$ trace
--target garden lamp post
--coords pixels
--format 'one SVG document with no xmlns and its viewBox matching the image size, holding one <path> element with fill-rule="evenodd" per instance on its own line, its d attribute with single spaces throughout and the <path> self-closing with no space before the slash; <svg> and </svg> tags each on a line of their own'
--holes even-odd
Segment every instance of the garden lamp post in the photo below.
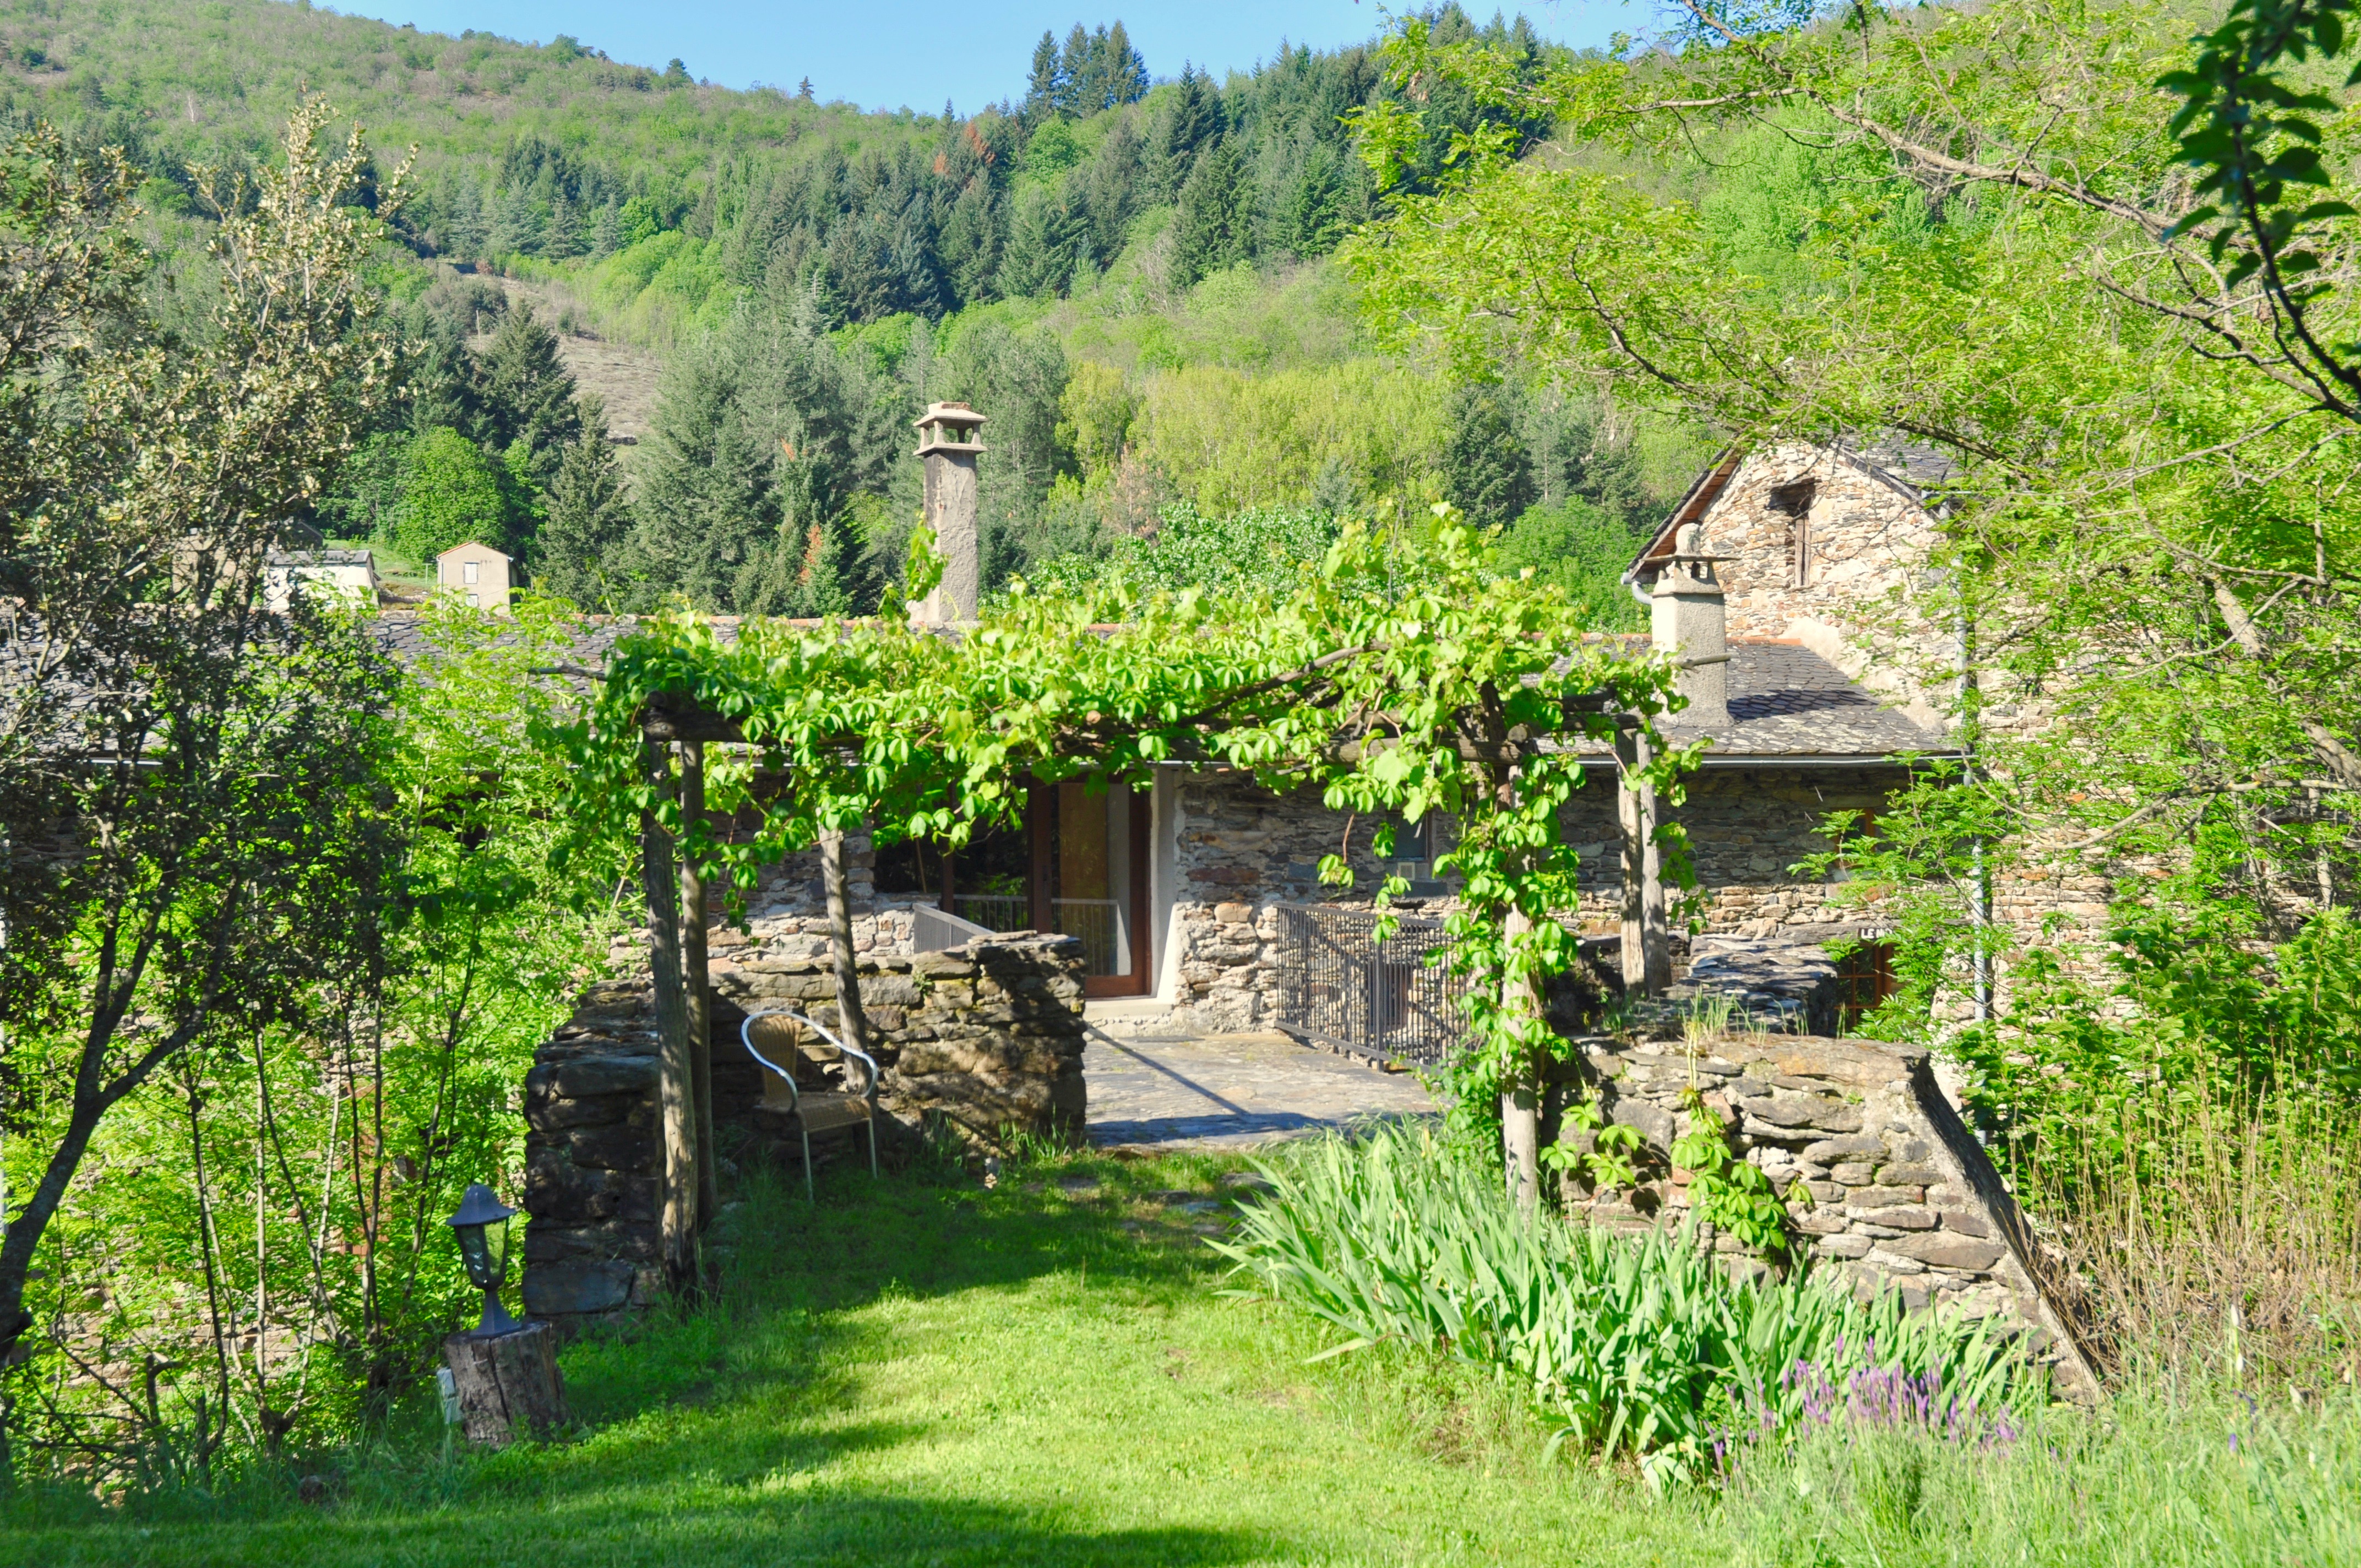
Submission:
<svg viewBox="0 0 2361 1568">
<path fill-rule="evenodd" d="M 485 1294 L 483 1317 L 470 1337 L 489 1339 L 525 1328 L 508 1314 L 499 1297 L 506 1266 L 506 1222 L 517 1212 L 500 1202 L 489 1187 L 480 1183 L 470 1183 L 458 1210 L 446 1222 L 453 1229 L 467 1276 Z M 494 1260 L 488 1244 L 487 1228 L 495 1222 L 501 1223 L 503 1243 L 498 1261 Z"/>
</svg>

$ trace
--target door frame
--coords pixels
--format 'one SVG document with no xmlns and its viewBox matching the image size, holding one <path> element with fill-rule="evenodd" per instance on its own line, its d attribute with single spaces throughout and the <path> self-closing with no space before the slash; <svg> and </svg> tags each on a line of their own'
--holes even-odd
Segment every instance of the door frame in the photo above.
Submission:
<svg viewBox="0 0 2361 1568">
<path fill-rule="evenodd" d="M 1154 933 L 1150 925 L 1153 810 L 1153 790 L 1129 786 L 1130 818 L 1128 839 L 1131 972 L 1124 975 L 1085 975 L 1082 980 L 1085 998 L 1146 996 L 1153 992 L 1156 978 Z M 1026 818 L 1029 838 L 1028 917 L 1035 931 L 1052 932 L 1051 885 L 1054 877 L 1057 784 L 1034 782 L 1027 784 Z M 939 906 L 953 914 L 958 859 L 955 852 L 943 856 L 944 885 Z"/>
</svg>

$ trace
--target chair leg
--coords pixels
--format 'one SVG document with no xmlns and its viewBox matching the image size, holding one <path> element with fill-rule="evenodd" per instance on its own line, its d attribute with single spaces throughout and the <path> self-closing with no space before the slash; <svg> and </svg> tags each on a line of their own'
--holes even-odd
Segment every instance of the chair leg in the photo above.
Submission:
<svg viewBox="0 0 2361 1568">
<path fill-rule="evenodd" d="M 813 1179 L 812 1161 L 807 1131 L 798 1117 L 798 1129 L 801 1141 L 803 1160 L 807 1179 L 807 1202 L 816 1207 L 816 1196 Z"/>
<path fill-rule="evenodd" d="M 879 1179 L 879 1170 L 873 1114 L 866 1121 L 872 1165 L 873 1179 Z"/>
</svg>

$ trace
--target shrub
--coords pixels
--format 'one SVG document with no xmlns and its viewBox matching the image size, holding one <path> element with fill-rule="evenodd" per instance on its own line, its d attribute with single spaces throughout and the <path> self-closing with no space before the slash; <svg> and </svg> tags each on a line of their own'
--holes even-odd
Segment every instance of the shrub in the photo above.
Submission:
<svg viewBox="0 0 2361 1568">
<path fill-rule="evenodd" d="M 1329 1355 L 1395 1341 L 1497 1366 L 1526 1380 L 1535 1403 L 1563 1426 L 1556 1441 L 1597 1447 L 1602 1464 L 1620 1454 L 1636 1457 L 1653 1484 L 1702 1475 L 1733 1435 L 1784 1437 L 1806 1429 L 1828 1386 L 1850 1387 L 1857 1373 L 1906 1385 L 1942 1429 L 1989 1437 L 2037 1389 L 2037 1373 L 2002 1331 L 1944 1310 L 1906 1314 L 1894 1293 L 1866 1302 L 1816 1278 L 1736 1280 L 1685 1234 L 1629 1237 L 1519 1215 L 1501 1190 L 1498 1175 L 1451 1157 L 1426 1127 L 1383 1126 L 1357 1140 L 1330 1138 L 1262 1168 L 1274 1191 L 1247 1208 L 1236 1240 L 1219 1247 L 1269 1294 L 1328 1321 L 1348 1336 Z"/>
</svg>

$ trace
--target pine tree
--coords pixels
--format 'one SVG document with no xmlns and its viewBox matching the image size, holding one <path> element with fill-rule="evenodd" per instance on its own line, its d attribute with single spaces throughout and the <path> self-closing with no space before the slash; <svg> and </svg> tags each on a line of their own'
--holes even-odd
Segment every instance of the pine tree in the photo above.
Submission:
<svg viewBox="0 0 2361 1568">
<path fill-rule="evenodd" d="M 1343 181 L 1335 156 L 1325 144 L 1314 143 L 1304 157 L 1290 200 L 1286 220 L 1286 245 L 1298 258 L 1313 258 L 1333 250 L 1344 236 Z"/>
<path fill-rule="evenodd" d="M 1074 225 L 1055 197 L 1039 186 L 1029 187 L 1016 203 L 994 283 L 1003 298 L 1023 298 L 1062 291 L 1074 269 Z"/>
<path fill-rule="evenodd" d="M 1208 78 L 1196 73 L 1187 62 L 1166 112 L 1159 150 L 1163 191 L 1169 196 L 1178 191 L 1192 170 L 1200 149 L 1222 131 L 1222 108 Z"/>
<path fill-rule="evenodd" d="M 1183 287 L 1248 258 L 1252 253 L 1253 195 L 1237 148 L 1229 137 L 1205 150 L 1181 188 L 1174 224 L 1173 281 Z"/>
<path fill-rule="evenodd" d="M 512 185 L 502 190 L 495 204 L 489 228 L 486 248 L 493 258 L 540 253 L 545 219 L 529 189 Z"/>
<path fill-rule="evenodd" d="M 509 311 L 489 345 L 474 359 L 473 399 L 487 426 L 482 439 L 500 451 L 522 441 L 529 455 L 529 469 L 536 482 L 545 488 L 554 478 L 565 447 L 580 437 L 583 423 L 573 378 L 559 357 L 556 335 L 539 321 L 529 305 L 520 305 Z"/>
<path fill-rule="evenodd" d="M 632 525 L 623 477 L 609 441 L 602 408 L 596 398 L 583 399 L 583 433 L 565 449 L 548 496 L 547 516 L 540 531 L 531 564 L 533 584 L 542 591 L 568 598 L 586 610 L 613 612 L 621 609 L 628 593 L 622 577 L 624 549 Z"/>
<path fill-rule="evenodd" d="M 563 194 L 558 194 L 552 202 L 550 217 L 544 233 L 541 254 L 549 259 L 563 260 L 583 254 L 587 247 L 577 207 Z"/>
<path fill-rule="evenodd" d="M 625 242 L 624 232 L 620 211 L 615 203 L 610 201 L 599 208 L 591 234 L 590 255 L 602 259 L 620 249 Z"/>
<path fill-rule="evenodd" d="M 1472 520 L 1488 526 L 1511 523 L 1534 503 L 1536 491 L 1531 456 L 1516 425 L 1513 393 L 1503 386 L 1469 384 L 1454 389 L 1448 402 L 1448 426 L 1440 465 L 1444 495 Z"/>
<path fill-rule="evenodd" d="M 1060 114 L 1070 115 L 1088 115 L 1095 106 L 1085 102 L 1082 95 L 1092 71 L 1092 38 L 1082 24 L 1076 22 L 1066 38 L 1059 68 L 1060 92 L 1054 104 Z"/>
<path fill-rule="evenodd" d="M 1024 110 L 1028 118 L 1040 119 L 1056 114 L 1066 89 L 1056 41 L 1052 32 L 1046 29 L 1034 49 Z"/>
<path fill-rule="evenodd" d="M 1131 45 L 1123 23 L 1118 18 L 1108 30 L 1105 42 L 1106 66 L 1111 104 L 1118 105 L 1137 102 L 1145 97 L 1151 84 L 1143 55 Z"/>
<path fill-rule="evenodd" d="M 456 182 L 447 199 L 442 222 L 437 225 L 438 248 L 445 255 L 465 258 L 478 258 L 484 251 L 487 234 L 482 194 L 472 180 L 463 177 Z"/>
<path fill-rule="evenodd" d="M 816 96 L 814 87 L 807 75 L 800 80 L 796 94 L 798 100 L 807 103 L 814 102 Z"/>
</svg>

